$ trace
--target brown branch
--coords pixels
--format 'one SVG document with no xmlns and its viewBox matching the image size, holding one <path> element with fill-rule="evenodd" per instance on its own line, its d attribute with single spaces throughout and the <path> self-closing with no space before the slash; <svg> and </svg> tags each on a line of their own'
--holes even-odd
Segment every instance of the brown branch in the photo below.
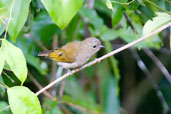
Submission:
<svg viewBox="0 0 171 114">
<path fill-rule="evenodd" d="M 64 79 L 61 83 L 59 91 L 59 100 L 62 100 L 64 90 L 65 86 L 65 81 Z"/>
<path fill-rule="evenodd" d="M 51 77 L 50 81 L 51 83 L 54 79 L 55 81 L 56 72 L 57 66 L 56 62 L 52 61 L 51 60 L 52 65 L 51 63 Z M 57 49 L 58 47 L 58 36 L 56 33 L 53 37 L 52 49 Z M 50 94 L 51 92 L 53 96 L 56 96 L 56 92 L 55 87 L 53 87 L 49 90 Z"/>
<path fill-rule="evenodd" d="M 33 40 L 43 51 L 47 51 L 48 49 L 38 40 L 37 39 L 33 34 L 26 34 L 24 35 L 29 35 Z"/>
<path fill-rule="evenodd" d="M 132 51 L 134 56 L 137 61 L 137 63 L 139 67 L 145 74 L 151 83 L 153 87 L 156 92 L 156 93 L 160 100 L 162 104 L 163 108 L 164 109 L 163 114 L 167 114 L 168 110 L 169 112 L 169 107 L 163 95 L 156 82 L 153 80 L 152 75 L 149 70 L 148 70 L 146 66 L 139 56 L 136 51 Z"/>
<path fill-rule="evenodd" d="M 35 85 L 38 89 L 42 89 L 43 88 L 35 78 L 34 78 L 30 72 L 28 72 L 28 76 L 30 79 Z M 42 93 L 50 99 L 54 101 L 55 100 L 57 99 L 51 95 L 46 91 L 45 91 Z"/>
<path fill-rule="evenodd" d="M 96 59 L 93 61 L 86 64 L 79 68 L 75 69 L 71 71 L 72 73 L 73 74 L 81 70 L 85 69 L 85 68 L 97 63 L 111 56 L 113 56 L 113 55 L 118 53 L 124 50 L 133 46 L 138 43 L 139 43 L 148 38 L 160 32 L 168 27 L 169 27 L 171 26 L 171 22 L 170 22 L 166 24 L 154 31 L 149 34 L 146 35 L 126 45 L 107 54 L 101 57 Z M 36 95 L 39 95 L 43 92 L 51 87 L 55 84 L 63 80 L 71 75 L 71 73 L 67 73 L 65 74 L 59 78 L 49 84 L 48 85 L 37 92 Z"/>
<path fill-rule="evenodd" d="M 137 32 L 135 29 L 135 28 L 132 23 L 129 17 L 125 11 L 124 14 L 124 15 L 127 21 L 127 22 L 130 26 L 134 33 L 136 34 Z"/>
<path fill-rule="evenodd" d="M 171 85 L 171 76 L 165 67 L 161 62 L 151 51 L 152 50 L 146 49 L 144 49 L 144 51 L 152 60 L 157 66 L 161 71 L 165 77 L 169 82 Z"/>
<path fill-rule="evenodd" d="M 96 86 L 97 98 L 98 105 L 99 103 L 102 107 L 103 102 L 102 104 L 102 96 L 101 92 L 102 94 L 100 86 L 101 83 L 100 78 L 97 72 L 97 66 L 95 64 L 94 70 L 95 68 L 95 74 L 96 82 Z"/>
<path fill-rule="evenodd" d="M 73 107 L 87 114 L 105 114 L 105 113 L 93 111 L 94 110 L 90 110 L 78 105 L 74 104 L 70 102 L 61 102 L 61 104 L 65 104 L 69 106 Z"/>
</svg>

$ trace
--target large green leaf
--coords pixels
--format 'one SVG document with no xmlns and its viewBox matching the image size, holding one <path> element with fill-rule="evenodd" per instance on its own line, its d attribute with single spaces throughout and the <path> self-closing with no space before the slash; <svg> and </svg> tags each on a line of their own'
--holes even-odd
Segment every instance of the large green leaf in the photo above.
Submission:
<svg viewBox="0 0 171 114">
<path fill-rule="evenodd" d="M 14 0 L 13 8 L 12 11 L 11 16 L 11 20 L 9 25 L 8 32 L 12 40 L 15 41 L 17 36 L 21 30 L 24 25 L 28 15 L 29 5 L 31 1 L 32 0 Z M 10 8 L 12 6 L 11 4 Z"/>
<path fill-rule="evenodd" d="M 100 36 L 101 39 L 105 41 L 113 40 L 117 38 L 118 36 L 117 31 L 115 31 L 111 29 L 108 29 L 104 31 Z"/>
<path fill-rule="evenodd" d="M 73 17 L 78 11 L 81 7 L 83 3 L 83 0 L 76 0 L 78 1 L 72 0 L 41 0 L 43 4 L 47 10 L 51 17 L 54 22 L 62 29 L 64 29 L 69 23 Z"/>
<path fill-rule="evenodd" d="M 171 16 L 169 14 L 158 12 L 159 13 L 155 13 L 158 15 L 151 20 L 148 20 L 145 24 L 143 28 L 143 35 L 149 34 L 150 33 L 158 28 L 159 28 L 163 25 L 169 22 L 171 22 Z"/>
<path fill-rule="evenodd" d="M 2 50 L 1 52 L 2 49 L 0 47 L 0 76 L 2 71 L 2 70 L 4 66 L 5 61 L 3 55 Z"/>
<path fill-rule="evenodd" d="M 8 14 L 9 7 L 11 3 L 11 0 L 1 0 L 0 3 L 0 35 L 5 31 L 6 25 L 6 24 L 8 20 L 9 12 Z"/>
<path fill-rule="evenodd" d="M 117 4 L 116 6 L 115 4 L 112 14 L 112 25 L 114 26 L 118 24 L 122 18 L 123 14 L 123 9 L 121 5 Z"/>
<path fill-rule="evenodd" d="M 15 86 L 13 87 L 8 89 L 7 92 L 10 106 L 11 110 L 13 113 L 14 114 L 41 114 L 41 108 L 40 103 L 36 95 L 26 87 L 20 86 Z"/>
<path fill-rule="evenodd" d="M 23 53 L 20 49 L 9 42 L 5 39 L 3 39 L 2 44 L 2 50 L 5 61 L 7 62 L 11 69 L 18 78 L 22 83 L 23 84 L 27 76 L 27 70 L 26 61 L 24 57 Z"/>
</svg>

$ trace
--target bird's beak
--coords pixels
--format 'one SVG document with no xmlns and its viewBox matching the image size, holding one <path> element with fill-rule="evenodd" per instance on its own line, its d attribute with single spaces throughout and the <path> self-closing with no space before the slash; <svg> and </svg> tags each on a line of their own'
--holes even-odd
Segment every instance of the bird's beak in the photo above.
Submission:
<svg viewBox="0 0 171 114">
<path fill-rule="evenodd" d="M 106 48 L 102 45 L 98 46 L 101 48 Z"/>
</svg>

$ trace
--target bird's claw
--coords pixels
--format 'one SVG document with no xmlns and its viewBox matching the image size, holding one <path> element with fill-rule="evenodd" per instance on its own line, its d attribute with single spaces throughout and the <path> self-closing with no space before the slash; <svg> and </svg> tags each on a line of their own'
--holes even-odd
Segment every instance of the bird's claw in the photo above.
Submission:
<svg viewBox="0 0 171 114">
<path fill-rule="evenodd" d="M 69 69 L 68 70 L 69 75 L 73 75 L 72 71 Z"/>
<path fill-rule="evenodd" d="M 95 58 L 95 62 L 96 60 L 99 64 L 101 61 L 97 58 Z"/>
</svg>

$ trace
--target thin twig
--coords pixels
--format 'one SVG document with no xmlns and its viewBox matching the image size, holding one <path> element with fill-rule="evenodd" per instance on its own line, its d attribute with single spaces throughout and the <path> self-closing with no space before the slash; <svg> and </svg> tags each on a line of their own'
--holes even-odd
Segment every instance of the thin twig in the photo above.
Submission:
<svg viewBox="0 0 171 114">
<path fill-rule="evenodd" d="M 124 15 L 127 21 L 127 22 L 130 26 L 134 33 L 136 34 L 137 32 L 135 29 L 135 28 L 132 23 L 129 17 L 125 11 L 124 14 Z"/>
<path fill-rule="evenodd" d="M 8 74 L 3 71 L 2 73 L 6 76 L 7 76 L 7 77 L 13 84 L 15 82 Z"/>
<path fill-rule="evenodd" d="M 132 1 L 124 3 L 124 2 L 112 1 L 110 2 L 114 3 L 126 5 L 128 5 L 134 2 L 136 0 L 132 0 Z"/>
<path fill-rule="evenodd" d="M 10 15 L 6 29 L 4 38 L 6 39 L 8 28 L 11 21 L 12 11 L 14 4 L 14 0 L 12 0 L 12 2 L 10 10 Z"/>
<path fill-rule="evenodd" d="M 28 72 L 28 76 L 33 83 L 35 84 L 38 89 L 42 89 L 43 88 L 38 81 L 34 78 L 30 72 Z M 43 94 L 50 99 L 55 101 L 57 99 L 51 95 L 46 91 L 44 91 Z"/>
<path fill-rule="evenodd" d="M 78 109 L 83 112 L 87 114 L 105 114 L 105 113 L 93 111 L 91 110 L 89 110 L 81 106 L 68 102 L 61 102 L 61 104 L 65 104 Z"/>
<path fill-rule="evenodd" d="M 51 75 L 50 82 L 54 81 L 56 78 L 55 78 L 57 67 L 57 66 L 56 62 L 52 61 L 51 60 L 52 65 L 51 63 Z M 53 37 L 52 49 L 57 49 L 58 45 L 58 36 L 56 33 Z M 48 91 L 54 96 L 56 96 L 56 91 L 55 87 L 53 87 Z"/>
<path fill-rule="evenodd" d="M 154 3 L 149 0 L 144 0 L 153 6 L 163 11 L 164 12 L 169 14 L 170 16 L 171 14 L 169 11 L 168 11 L 160 7 Z"/>
<path fill-rule="evenodd" d="M 98 105 L 99 103 L 102 107 L 103 102 L 102 104 L 102 96 L 101 92 L 102 94 L 100 86 L 101 84 L 100 78 L 97 72 L 97 65 L 95 65 L 94 70 L 95 68 L 95 74 L 96 84 L 97 98 Z"/>
<path fill-rule="evenodd" d="M 144 49 L 144 51 L 152 60 L 157 66 L 161 71 L 166 78 L 169 82 L 171 85 L 171 76 L 165 67 L 161 62 L 151 51 L 152 50 L 146 49 Z"/>
<path fill-rule="evenodd" d="M 64 79 L 61 83 L 59 91 L 59 100 L 62 100 L 64 90 L 65 86 L 65 81 Z"/>
<path fill-rule="evenodd" d="M 36 44 L 44 51 L 45 51 L 49 50 L 38 40 L 37 39 L 33 34 L 25 34 L 25 36 L 27 36 L 31 37 Z"/>
<path fill-rule="evenodd" d="M 144 63 L 140 58 L 136 51 L 132 51 L 134 56 L 135 56 L 135 57 L 137 61 L 138 65 L 140 68 L 145 74 L 151 83 L 157 94 L 162 104 L 163 108 L 164 109 L 163 114 L 167 114 L 168 110 L 169 112 L 169 107 L 161 91 L 156 83 L 152 78 L 151 74 Z"/>
<path fill-rule="evenodd" d="M 97 63 L 109 57 L 115 55 L 113 54 L 117 54 L 117 53 L 122 51 L 133 46 L 138 43 L 139 43 L 144 40 L 160 32 L 168 27 L 169 27 L 171 26 L 171 22 L 170 22 L 166 24 L 154 31 L 149 34 L 146 35 L 126 45 L 111 52 L 101 57 L 94 60 L 95 61 L 90 62 L 87 64 L 86 64 L 79 68 L 75 69 L 71 71 L 72 73 L 73 74 L 81 70 L 85 69 L 85 68 Z M 66 78 L 71 75 L 71 73 L 67 73 L 65 74 L 51 83 L 49 84 L 45 87 L 37 92 L 36 95 L 39 95 L 44 91 L 48 89 L 54 85 L 55 84 Z"/>
</svg>

